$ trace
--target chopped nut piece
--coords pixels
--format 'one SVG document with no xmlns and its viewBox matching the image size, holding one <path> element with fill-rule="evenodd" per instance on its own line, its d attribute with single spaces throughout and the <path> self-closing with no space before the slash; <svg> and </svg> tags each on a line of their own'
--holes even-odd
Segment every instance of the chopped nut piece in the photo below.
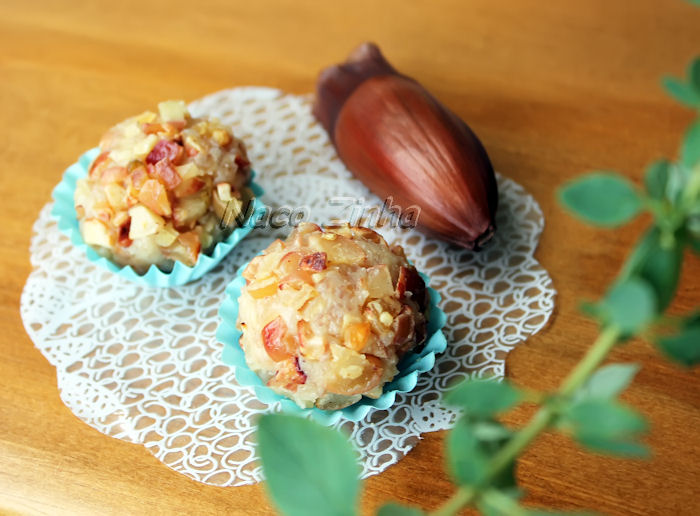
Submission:
<svg viewBox="0 0 700 516">
<path fill-rule="evenodd" d="M 233 199 L 230 183 L 217 183 L 216 187 L 219 197 L 223 202 L 227 202 Z"/>
<path fill-rule="evenodd" d="M 381 323 L 385 326 L 391 326 L 394 320 L 392 315 L 387 312 L 382 312 L 380 315 L 379 319 Z"/>
<path fill-rule="evenodd" d="M 212 132 L 212 137 L 219 145 L 224 146 L 228 145 L 232 140 L 231 136 L 226 130 L 222 129 L 217 129 Z"/>
</svg>

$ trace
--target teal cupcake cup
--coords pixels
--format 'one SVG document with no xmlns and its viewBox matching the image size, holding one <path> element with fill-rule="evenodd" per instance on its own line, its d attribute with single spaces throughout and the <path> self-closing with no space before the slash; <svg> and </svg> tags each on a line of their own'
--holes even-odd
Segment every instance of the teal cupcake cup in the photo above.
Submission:
<svg viewBox="0 0 700 516">
<path fill-rule="evenodd" d="M 264 192 L 262 188 L 251 180 L 249 186 L 255 195 L 252 213 L 241 227 L 234 229 L 228 237 L 217 244 L 209 255 L 201 252 L 195 265 L 190 267 L 176 260 L 171 271 L 163 271 L 153 264 L 144 274 L 139 274 L 130 266 L 121 266 L 100 255 L 91 247 L 85 243 L 80 232 L 79 223 L 74 204 L 74 196 L 77 180 L 87 176 L 90 165 L 100 152 L 99 148 L 94 148 L 81 155 L 77 162 L 68 167 L 65 171 L 61 181 L 51 193 L 55 203 L 50 214 L 57 222 L 59 230 L 66 234 L 75 246 L 84 250 L 87 258 L 98 266 L 133 282 L 152 287 L 176 287 L 197 280 L 216 266 L 254 227 L 257 222 L 265 213 L 265 206 L 260 199 Z"/>
<path fill-rule="evenodd" d="M 398 364 L 398 372 L 392 381 L 385 385 L 381 396 L 376 399 L 364 397 L 354 404 L 345 408 L 331 411 L 314 408 L 303 409 L 293 401 L 277 393 L 267 386 L 262 381 L 247 365 L 244 353 L 239 344 L 241 333 L 236 327 L 239 310 L 238 300 L 245 283 L 242 273 L 247 264 L 239 268 L 236 276 L 226 287 L 224 300 L 219 310 L 220 322 L 216 335 L 218 341 L 223 343 L 222 362 L 233 367 L 238 385 L 251 387 L 260 401 L 268 405 L 279 403 L 282 411 L 310 418 L 324 425 L 333 425 L 342 418 L 351 421 L 363 420 L 372 409 L 387 409 L 395 403 L 397 394 L 409 392 L 415 388 L 420 374 L 428 372 L 434 367 L 436 355 L 446 350 L 447 342 L 442 330 L 446 322 L 446 315 L 439 307 L 440 296 L 434 289 L 427 287 L 429 298 L 429 308 L 427 312 L 427 338 L 424 346 L 420 351 L 407 353 Z M 427 286 L 430 279 L 421 273 Z"/>
</svg>

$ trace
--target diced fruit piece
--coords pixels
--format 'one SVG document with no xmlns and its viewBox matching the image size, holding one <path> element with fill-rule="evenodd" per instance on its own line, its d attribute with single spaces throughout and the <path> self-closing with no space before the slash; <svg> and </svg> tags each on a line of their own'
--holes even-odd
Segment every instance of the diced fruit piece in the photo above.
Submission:
<svg viewBox="0 0 700 516">
<path fill-rule="evenodd" d="M 299 267 L 300 262 L 302 258 L 301 254 L 297 252 L 292 251 L 287 253 L 280 259 L 277 271 L 278 274 L 283 277 L 289 274 L 296 272 Z"/>
<path fill-rule="evenodd" d="M 81 227 L 83 239 L 88 245 L 95 245 L 109 248 L 114 244 L 114 240 L 106 225 L 102 221 L 95 219 L 91 219 L 83 222 Z"/>
<path fill-rule="evenodd" d="M 313 285 L 314 283 L 312 274 L 310 271 L 302 270 L 298 270 L 283 277 L 280 281 L 280 289 L 291 288 L 299 289 L 306 285 Z"/>
<path fill-rule="evenodd" d="M 236 222 L 241 213 L 243 206 L 243 202 L 239 199 L 232 197 L 227 201 L 222 200 L 217 189 L 212 192 L 212 203 L 213 209 L 219 220 L 219 222 L 222 226 L 231 227 L 236 225 Z"/>
<path fill-rule="evenodd" d="M 200 191 L 206 185 L 205 181 L 198 177 L 192 177 L 184 180 L 174 188 L 173 193 L 177 198 L 187 197 L 196 193 Z"/>
<path fill-rule="evenodd" d="M 187 122 L 183 121 L 173 121 L 165 123 L 158 123 L 154 122 L 144 123 L 141 126 L 141 130 L 146 134 L 157 134 L 161 133 L 161 136 L 166 136 L 172 138 L 176 137 L 180 131 L 185 128 Z"/>
<path fill-rule="evenodd" d="M 295 392 L 299 386 L 306 383 L 307 377 L 300 366 L 298 357 L 291 357 L 279 363 L 277 371 L 274 377 L 269 380 L 267 385 L 273 388 L 279 388 Z"/>
<path fill-rule="evenodd" d="M 86 178 L 82 178 L 77 180 L 76 185 L 74 196 L 74 201 L 76 206 L 83 206 L 87 205 L 90 201 L 91 197 L 90 190 L 90 184 Z"/>
<path fill-rule="evenodd" d="M 147 207 L 157 214 L 163 216 L 170 216 L 172 213 L 171 205 L 164 185 L 156 179 L 149 179 L 145 181 L 138 194 L 138 200 Z"/>
<path fill-rule="evenodd" d="M 361 237 L 374 243 L 382 245 L 387 245 L 383 237 L 378 233 L 372 229 L 360 226 L 352 227 L 352 230 L 356 235 Z"/>
<path fill-rule="evenodd" d="M 109 156 L 109 152 L 105 151 L 98 155 L 95 159 L 90 166 L 88 175 L 91 177 L 99 176 L 99 172 L 106 162 Z"/>
<path fill-rule="evenodd" d="M 160 118 L 165 122 L 183 120 L 185 120 L 187 113 L 187 108 L 185 102 L 182 100 L 171 100 L 158 103 L 158 107 Z"/>
<path fill-rule="evenodd" d="M 412 311 L 408 306 L 404 306 L 399 314 L 394 320 L 395 328 L 395 335 L 392 343 L 400 350 L 412 344 L 415 337 L 415 321 Z"/>
<path fill-rule="evenodd" d="M 327 254 L 324 252 L 316 252 L 311 254 L 305 255 L 301 260 L 299 266 L 301 269 L 313 271 L 321 271 L 326 269 L 327 265 Z"/>
<path fill-rule="evenodd" d="M 260 299 L 271 296 L 277 293 L 279 287 L 278 283 L 273 276 L 248 287 L 248 292 L 252 297 L 256 299 Z"/>
<path fill-rule="evenodd" d="M 123 225 L 127 223 L 129 220 L 129 216 L 127 212 L 128 211 L 119 211 L 117 212 L 116 212 L 111 221 L 113 225 L 118 227 Z"/>
<path fill-rule="evenodd" d="M 129 176 L 126 181 L 126 186 L 128 195 L 134 198 L 138 198 L 138 194 L 143 185 L 149 176 L 144 167 L 135 167 L 131 172 Z"/>
<path fill-rule="evenodd" d="M 143 160 L 151 151 L 158 141 L 158 137 L 155 135 L 148 135 L 144 138 L 139 140 L 135 143 L 124 144 L 126 142 L 119 142 L 124 146 L 120 146 L 111 150 L 110 157 L 117 165 L 126 165 L 134 159 Z"/>
<path fill-rule="evenodd" d="M 105 194 L 110 205 L 110 206 L 116 210 L 122 210 L 127 208 L 126 200 L 127 196 L 126 190 L 117 184 L 113 183 L 109 183 L 104 188 Z"/>
<path fill-rule="evenodd" d="M 156 244 L 161 247 L 167 247 L 173 244 L 178 237 L 180 233 L 174 229 L 171 224 L 168 224 L 156 234 L 155 239 Z"/>
<path fill-rule="evenodd" d="M 173 214 L 173 218 L 176 228 L 193 226 L 200 217 L 207 213 L 208 207 L 207 202 L 199 195 L 193 196 L 177 200 L 174 207 Z"/>
<path fill-rule="evenodd" d="M 158 215 L 142 204 L 138 204 L 129 209 L 129 215 L 131 218 L 131 223 L 129 233 L 129 238 L 133 240 L 154 234 L 164 227 L 165 223 L 162 217 Z"/>
<path fill-rule="evenodd" d="M 193 162 L 190 162 L 176 167 L 176 170 L 183 180 L 203 175 L 205 175 L 205 170 L 201 169 Z"/>
<path fill-rule="evenodd" d="M 136 116 L 136 122 L 140 123 L 141 124 L 153 122 L 155 121 L 157 117 L 156 113 L 155 113 L 151 111 L 146 111 Z"/>
<path fill-rule="evenodd" d="M 344 345 L 349 348 L 359 352 L 364 348 L 369 338 L 370 332 L 370 324 L 367 322 L 360 322 L 356 323 L 352 323 L 346 326 L 344 332 Z"/>
<path fill-rule="evenodd" d="M 177 240 L 183 248 L 184 256 L 179 258 L 182 262 L 189 266 L 193 266 L 197 261 L 201 248 L 201 241 L 198 233 L 194 231 L 187 231 L 189 232 L 182 233 L 178 236 Z"/>
<path fill-rule="evenodd" d="M 401 266 L 397 282 L 396 291 L 397 296 L 401 299 L 405 296 L 407 292 L 411 292 L 411 298 L 417 302 L 421 310 L 425 309 L 427 301 L 425 283 L 415 268 L 416 267 L 409 267 Z"/>
<path fill-rule="evenodd" d="M 322 252 L 326 252 L 327 260 L 330 264 L 343 264 L 360 265 L 366 260 L 366 254 L 362 248 L 356 243 L 350 239 L 338 234 L 336 239 L 331 240 L 324 238 L 322 233 L 314 233 L 309 236 L 309 240 L 311 247 L 318 249 Z"/>
<path fill-rule="evenodd" d="M 190 135 L 186 135 L 183 140 L 184 145 L 187 156 L 195 156 L 200 153 L 204 151 L 204 148 L 199 140 L 194 138 Z"/>
<path fill-rule="evenodd" d="M 128 176 L 128 172 L 126 167 L 118 166 L 107 167 L 101 174 L 100 177 L 100 181 L 104 184 L 115 183 L 119 183 L 124 180 Z"/>
<path fill-rule="evenodd" d="M 394 293 L 394 289 L 390 272 L 386 263 L 367 269 L 367 289 L 371 298 L 381 298 L 385 296 L 390 296 Z"/>
<path fill-rule="evenodd" d="M 147 156 L 145 160 L 147 164 L 155 164 L 163 160 L 168 160 L 173 165 L 179 165 L 182 161 L 184 157 L 184 148 L 176 142 L 166 139 L 162 139 L 155 145 Z"/>
<path fill-rule="evenodd" d="M 299 343 L 299 350 L 302 356 L 309 360 L 321 360 L 328 351 L 328 344 L 325 338 L 321 335 L 315 335 L 312 330 L 310 324 L 303 319 L 298 321 L 297 328 L 297 336 Z"/>
<path fill-rule="evenodd" d="M 380 385 L 384 369 L 382 361 L 373 355 L 358 353 L 342 346 L 331 344 L 331 349 L 334 359 L 332 363 L 332 374 L 326 386 L 328 392 L 349 396 L 365 393 Z"/>
<path fill-rule="evenodd" d="M 283 319 L 279 316 L 263 327 L 261 334 L 264 347 L 267 353 L 273 361 L 278 362 L 290 358 L 293 354 L 295 346 L 295 342 L 294 337 L 288 334 L 288 329 Z"/>
<path fill-rule="evenodd" d="M 300 235 L 307 234 L 315 232 L 321 232 L 322 228 L 318 225 L 314 223 L 308 222 L 301 222 L 296 229 L 297 234 Z"/>
</svg>

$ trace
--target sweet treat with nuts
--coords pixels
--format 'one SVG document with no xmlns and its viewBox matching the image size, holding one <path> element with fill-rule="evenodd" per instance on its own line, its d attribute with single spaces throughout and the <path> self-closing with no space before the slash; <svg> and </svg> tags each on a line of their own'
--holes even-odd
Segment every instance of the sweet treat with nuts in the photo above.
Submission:
<svg viewBox="0 0 700 516">
<path fill-rule="evenodd" d="M 395 376 L 399 360 L 406 352 L 423 343 L 426 337 L 426 319 L 427 295 L 424 282 L 414 267 L 409 264 L 400 246 L 389 247 L 383 238 L 371 229 L 346 226 L 323 228 L 304 222 L 296 228 L 285 241 L 275 240 L 262 254 L 253 259 L 243 272 L 246 283 L 239 298 L 238 328 L 242 333 L 240 344 L 250 368 L 273 390 L 290 398 L 303 408 L 339 409 L 357 402 L 363 395 L 377 399 L 382 393 L 383 386 Z"/>
<path fill-rule="evenodd" d="M 104 135 L 100 143 L 101 152 L 91 165 L 87 177 L 77 182 L 74 200 L 83 240 L 100 254 L 120 265 L 130 265 L 137 273 L 144 273 L 152 263 L 165 271 L 170 270 L 175 260 L 193 267 L 201 252 L 207 253 L 236 227 L 246 204 L 253 195 L 245 185 L 250 177 L 250 165 L 243 142 L 233 136 L 230 130 L 215 120 L 191 117 L 183 101 L 167 101 L 159 104 L 157 113 L 148 111 L 117 124 Z"/>
</svg>

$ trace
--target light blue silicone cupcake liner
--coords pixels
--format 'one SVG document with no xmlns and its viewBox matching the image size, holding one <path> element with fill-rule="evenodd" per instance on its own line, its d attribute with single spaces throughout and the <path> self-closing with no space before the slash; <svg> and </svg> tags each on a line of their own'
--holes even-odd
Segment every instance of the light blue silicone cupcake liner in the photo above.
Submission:
<svg viewBox="0 0 700 516">
<path fill-rule="evenodd" d="M 322 424 L 331 425 L 337 422 L 341 417 L 353 421 L 362 420 L 372 408 L 386 409 L 393 405 L 398 392 L 409 392 L 415 388 L 420 373 L 430 371 L 435 363 L 435 355 L 444 351 L 447 344 L 446 339 L 441 330 L 446 323 L 446 315 L 439 307 L 440 296 L 434 289 L 427 287 L 430 301 L 428 310 L 427 339 L 423 348 L 418 352 L 411 352 L 404 356 L 398 365 L 399 371 L 392 381 L 384 386 L 383 394 L 377 399 L 364 397 L 355 404 L 339 410 L 329 411 L 316 408 L 304 409 L 291 400 L 277 393 L 265 385 L 261 380 L 247 365 L 244 354 L 239 344 L 241 333 L 236 327 L 239 309 L 238 300 L 245 282 L 242 273 L 247 264 L 239 269 L 236 276 L 226 287 L 224 300 L 219 310 L 221 321 L 216 334 L 217 339 L 224 344 L 222 359 L 224 363 L 233 367 L 237 382 L 242 386 L 252 387 L 259 400 L 267 404 L 279 402 L 284 412 L 308 416 Z M 427 286 L 429 278 L 421 274 Z"/>
<path fill-rule="evenodd" d="M 74 196 L 77 180 L 87 176 L 90 165 L 100 152 L 99 148 L 94 148 L 81 155 L 77 162 L 67 168 L 60 183 L 54 188 L 52 195 L 54 202 L 51 214 L 56 220 L 59 229 L 70 238 L 71 242 L 77 247 L 84 249 L 88 259 L 99 266 L 128 280 L 144 285 L 155 287 L 171 287 L 180 286 L 200 278 L 218 264 L 253 228 L 265 211 L 265 206 L 259 198 L 264 192 L 260 186 L 251 181 L 249 185 L 255 196 L 253 203 L 253 211 L 242 227 L 234 229 L 226 239 L 218 243 L 209 255 L 201 253 L 194 267 L 189 267 L 176 260 L 171 272 L 164 272 L 152 264 L 144 275 L 140 275 L 130 266 L 121 266 L 100 255 L 91 247 L 84 242 L 80 230 L 74 203 Z"/>
</svg>

